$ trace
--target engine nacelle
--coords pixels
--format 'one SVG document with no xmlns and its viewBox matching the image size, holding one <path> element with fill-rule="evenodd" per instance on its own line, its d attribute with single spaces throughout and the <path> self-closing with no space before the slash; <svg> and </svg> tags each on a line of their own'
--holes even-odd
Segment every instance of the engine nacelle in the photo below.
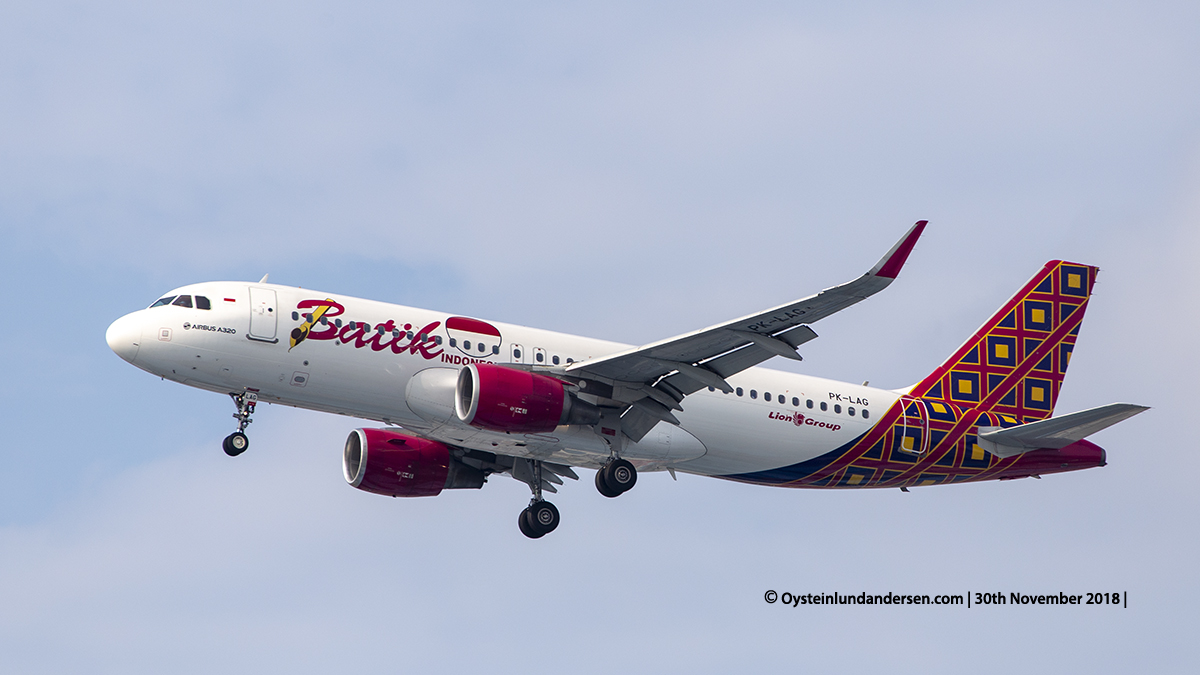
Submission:
<svg viewBox="0 0 1200 675">
<path fill-rule="evenodd" d="M 519 369 L 490 364 L 470 364 L 459 372 L 455 396 L 455 411 L 459 420 L 464 423 L 497 431 L 539 433 L 551 431 L 561 424 L 595 424 L 601 419 L 598 407 L 578 399 L 566 391 L 564 383 L 556 378 Z"/>
<path fill-rule="evenodd" d="M 441 443 L 383 429 L 356 429 L 348 436 L 343 457 L 343 471 L 348 484 L 364 491 L 395 497 L 435 496 L 444 489 L 481 488 L 484 482 L 484 472 L 460 462 L 451 456 L 449 447 Z"/>
</svg>

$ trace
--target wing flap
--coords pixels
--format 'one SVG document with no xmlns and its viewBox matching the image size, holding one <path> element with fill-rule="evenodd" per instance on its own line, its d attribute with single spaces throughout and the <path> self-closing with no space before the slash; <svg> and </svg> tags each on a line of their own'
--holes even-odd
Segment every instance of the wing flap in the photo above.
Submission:
<svg viewBox="0 0 1200 675">
<path fill-rule="evenodd" d="M 1033 450 L 1046 448 L 1057 449 L 1064 447 L 1145 411 L 1148 407 L 1125 403 L 1114 403 L 1103 406 L 1008 428 L 994 427 L 980 427 L 978 437 L 980 445 L 986 450 L 999 457 L 1005 458 Z"/>
</svg>

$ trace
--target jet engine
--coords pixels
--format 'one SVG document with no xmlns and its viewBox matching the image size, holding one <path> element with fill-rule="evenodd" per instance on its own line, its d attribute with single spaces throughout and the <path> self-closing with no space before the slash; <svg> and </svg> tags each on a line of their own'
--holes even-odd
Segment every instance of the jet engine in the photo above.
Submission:
<svg viewBox="0 0 1200 675">
<path fill-rule="evenodd" d="M 460 422 L 496 431 L 536 433 L 548 432 L 563 424 L 594 424 L 600 421 L 600 411 L 596 406 L 580 400 L 567 391 L 564 382 L 554 377 L 514 368 L 482 363 L 465 366 L 459 373 L 455 391 L 455 412 Z"/>
<path fill-rule="evenodd" d="M 484 482 L 484 473 L 455 459 L 445 444 L 383 429 L 360 429 L 351 432 L 347 440 L 343 458 L 344 477 L 351 486 L 372 493 L 396 497 L 436 496 L 444 489 L 481 488 Z"/>
</svg>

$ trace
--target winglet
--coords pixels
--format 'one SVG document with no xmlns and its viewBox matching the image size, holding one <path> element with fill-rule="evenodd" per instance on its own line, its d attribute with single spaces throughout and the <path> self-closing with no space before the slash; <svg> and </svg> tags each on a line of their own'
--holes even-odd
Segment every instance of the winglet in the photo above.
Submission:
<svg viewBox="0 0 1200 675">
<path fill-rule="evenodd" d="M 869 275 L 891 279 L 896 278 L 927 224 L 927 220 L 919 220 L 914 225 L 870 271 Z"/>
</svg>

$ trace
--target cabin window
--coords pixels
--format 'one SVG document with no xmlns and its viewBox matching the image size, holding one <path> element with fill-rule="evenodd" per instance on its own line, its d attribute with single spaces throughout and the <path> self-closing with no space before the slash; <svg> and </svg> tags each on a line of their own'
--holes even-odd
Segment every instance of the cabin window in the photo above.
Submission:
<svg viewBox="0 0 1200 675">
<path fill-rule="evenodd" d="M 299 313 L 293 310 L 292 315 L 292 320 L 294 321 L 298 321 L 299 319 Z"/>
<path fill-rule="evenodd" d="M 814 404 L 813 400 L 809 399 L 806 402 L 806 407 L 811 410 L 814 406 Z"/>
<path fill-rule="evenodd" d="M 457 346 L 455 338 L 450 338 L 449 340 L 449 344 L 452 348 Z"/>
<path fill-rule="evenodd" d="M 501 352 L 500 351 L 499 345 L 494 345 L 492 348 L 492 353 L 493 355 L 497 355 Z"/>
<path fill-rule="evenodd" d="M 792 400 L 792 406 L 795 407 L 799 407 L 800 403 L 798 397 L 793 397 Z"/>
<path fill-rule="evenodd" d="M 869 417 L 869 410 L 865 409 L 861 410 L 861 415 L 863 419 L 868 419 Z"/>
<path fill-rule="evenodd" d="M 820 410 L 823 411 L 827 411 L 828 409 L 828 404 L 825 402 L 821 402 L 820 405 Z"/>
<path fill-rule="evenodd" d="M 169 305 L 174 300 L 176 296 L 168 296 L 160 299 L 151 305 L 151 308 L 156 307 Z"/>
<path fill-rule="evenodd" d="M 171 305 L 178 306 L 188 308 L 192 308 L 192 300 L 190 295 L 180 295 Z"/>
<path fill-rule="evenodd" d="M 750 398 L 753 399 L 757 399 L 757 392 L 755 389 L 751 389 L 750 392 Z"/>
<path fill-rule="evenodd" d="M 715 392 L 715 388 L 711 386 L 709 386 L 708 389 L 711 392 Z"/>
<path fill-rule="evenodd" d="M 848 415 L 852 417 L 855 416 L 855 409 L 852 407 L 848 407 L 847 410 Z"/>
<path fill-rule="evenodd" d="M 740 397 L 743 396 L 743 389 L 739 386 L 736 390 L 736 395 Z"/>
<path fill-rule="evenodd" d="M 555 366 L 560 364 L 560 358 L 557 354 L 552 357 L 552 362 Z"/>
<path fill-rule="evenodd" d="M 521 357 L 521 351 L 518 349 L 514 349 L 513 352 L 513 358 L 516 359 L 520 359 Z M 453 345 L 453 341 L 452 339 L 452 343 Z"/>
<path fill-rule="evenodd" d="M 470 350 L 471 348 L 471 342 L 468 340 L 464 340 L 463 343 L 463 349 L 466 350 Z"/>
<path fill-rule="evenodd" d="M 480 353 L 484 353 L 486 348 L 486 346 L 482 343 L 478 343 L 478 350 Z"/>
<path fill-rule="evenodd" d="M 440 336 L 434 336 L 434 341 L 436 345 L 441 345 L 442 343 L 442 337 Z"/>
<path fill-rule="evenodd" d="M 569 357 L 567 357 L 566 362 L 568 364 L 570 364 L 574 362 L 573 358 Z"/>
<path fill-rule="evenodd" d="M 210 300 L 206 297 L 202 296 L 195 296 L 196 308 L 203 310 L 211 310 L 211 304 Z"/>
<path fill-rule="evenodd" d="M 839 415 L 842 411 L 840 404 L 835 404 L 834 407 L 834 412 Z"/>
<path fill-rule="evenodd" d="M 535 355 L 535 360 L 540 363 L 540 362 L 544 361 L 544 354 L 541 352 L 537 352 Z"/>
<path fill-rule="evenodd" d="M 337 328 L 341 328 L 342 326 L 342 320 L 339 318 L 334 320 L 334 324 Z"/>
</svg>

